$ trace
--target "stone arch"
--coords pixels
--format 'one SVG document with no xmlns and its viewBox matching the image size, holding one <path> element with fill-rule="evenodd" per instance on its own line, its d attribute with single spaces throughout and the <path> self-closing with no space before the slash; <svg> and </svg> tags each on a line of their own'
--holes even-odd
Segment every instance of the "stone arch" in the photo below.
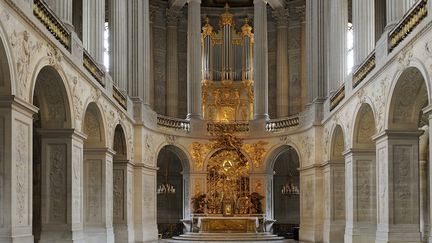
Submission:
<svg viewBox="0 0 432 243">
<path fill-rule="evenodd" d="M 426 74 L 422 70 L 417 67 L 412 66 L 405 69 L 396 76 L 396 80 L 393 84 L 389 98 L 389 104 L 387 114 L 387 128 L 393 130 L 416 130 L 418 127 L 423 108 L 429 103 L 428 80 Z"/>
<path fill-rule="evenodd" d="M 269 151 L 269 154 L 267 158 L 267 166 L 266 170 L 267 174 L 267 187 L 271 190 L 267 190 L 266 201 L 267 210 L 266 211 L 268 218 L 272 218 L 281 221 L 274 226 L 274 230 L 280 234 L 289 233 L 285 231 L 300 224 L 300 195 L 296 195 L 289 197 L 284 196 L 281 191 L 283 186 L 290 180 L 291 183 L 299 188 L 301 194 L 300 181 L 300 176 L 299 169 L 301 165 L 301 161 L 300 154 L 295 147 L 287 144 L 282 144 Z M 284 207 L 285 204 L 291 204 L 291 211 Z"/>
<path fill-rule="evenodd" d="M 129 158 L 127 144 L 126 135 L 122 125 L 118 124 L 115 128 L 113 140 L 113 150 L 115 151 L 114 160 L 118 161 L 121 160 L 126 160 Z"/>
<path fill-rule="evenodd" d="M 175 187 L 175 195 L 167 195 L 162 193 L 158 195 L 157 206 L 157 221 L 159 233 L 162 234 L 163 238 L 170 238 L 173 236 L 183 233 L 183 225 L 181 222 L 182 219 L 188 218 L 190 214 L 189 205 L 190 196 L 189 195 L 189 161 L 187 156 L 182 149 L 174 145 L 165 145 L 158 151 L 157 158 L 157 165 L 159 169 L 157 173 L 157 183 L 158 189 L 162 184 L 167 183 Z"/>
<path fill-rule="evenodd" d="M 83 226 L 85 238 L 93 242 L 114 241 L 114 236 L 113 231 L 107 229 L 112 229 L 113 204 L 111 201 L 113 197 L 113 159 L 115 152 L 108 147 L 108 142 L 106 138 L 106 128 L 101 110 L 96 102 L 90 102 L 86 108 L 83 119 L 83 132 L 88 136 L 84 142 L 83 165 L 83 185 Z"/>
<path fill-rule="evenodd" d="M 265 169 L 267 174 L 272 174 L 273 172 L 274 163 L 275 163 L 278 156 L 282 153 L 288 148 L 293 148 L 297 154 L 299 158 L 299 168 L 301 168 L 302 164 L 302 155 L 300 152 L 299 148 L 296 144 L 292 143 L 287 143 L 285 144 L 279 144 L 272 147 L 268 152 L 265 159 L 264 158 L 265 164 Z"/>
<path fill-rule="evenodd" d="M 11 64 L 11 56 L 10 52 L 8 48 L 5 48 L 8 46 L 7 39 L 6 37 L 5 39 L 4 31 L 2 26 L 0 26 L 0 95 L 10 95 L 15 94 L 15 90 L 14 89 L 15 85 L 12 84 L 13 80 L 15 80 L 14 75 L 13 65 L 9 65 Z"/>
<path fill-rule="evenodd" d="M 343 153 L 345 149 L 345 139 L 344 132 L 341 125 L 337 124 L 334 128 L 331 137 L 329 159 L 332 160 L 344 160 Z"/>
<path fill-rule="evenodd" d="M 67 86 L 64 82 L 58 71 L 53 66 L 46 66 L 41 69 L 36 77 L 32 99 L 33 104 L 39 108 L 41 126 L 44 128 L 72 128 L 73 125 L 71 108 L 71 104 L 67 90 Z"/>
<path fill-rule="evenodd" d="M 67 197 L 71 192 L 70 173 L 72 145 L 76 136 L 72 129 L 72 117 L 70 100 L 67 92 L 67 88 L 59 72 L 53 66 L 43 66 L 35 76 L 34 86 L 31 100 L 35 106 L 39 108 L 39 112 L 33 122 L 33 224 L 33 233 L 36 240 L 55 239 L 61 241 L 64 237 L 68 237 L 68 219 L 64 213 L 71 207 Z M 53 225 L 56 225 L 57 232 L 53 232 Z M 78 159 L 79 155 L 74 154 L 78 157 L 74 159 Z M 77 150 L 76 145 L 73 149 Z"/>
<path fill-rule="evenodd" d="M 87 135 L 87 139 L 84 142 L 84 146 L 87 148 L 103 148 L 108 147 L 107 143 L 106 134 L 106 128 L 104 120 L 104 116 L 102 114 L 100 107 L 94 102 L 92 102 L 87 105 L 83 118 L 82 127 L 83 125 L 82 131 Z"/>
<path fill-rule="evenodd" d="M 354 123 L 352 133 L 353 131 L 352 138 L 352 148 L 370 148 L 374 149 L 374 143 L 372 139 L 376 132 L 376 126 L 374 113 L 372 107 L 367 103 L 362 103 L 355 114 Z"/>
</svg>

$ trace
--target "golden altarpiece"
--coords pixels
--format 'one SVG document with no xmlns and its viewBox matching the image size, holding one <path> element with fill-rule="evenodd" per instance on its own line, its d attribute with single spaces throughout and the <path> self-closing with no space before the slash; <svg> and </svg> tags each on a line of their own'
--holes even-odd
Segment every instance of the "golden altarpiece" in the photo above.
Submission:
<svg viewBox="0 0 432 243">
<path fill-rule="evenodd" d="M 208 144 L 193 143 L 191 149 L 192 156 L 197 161 L 206 161 L 205 165 L 206 179 L 206 193 L 196 191 L 192 199 L 193 227 L 195 231 L 204 232 L 257 232 L 264 223 L 264 217 L 262 201 L 264 197 L 252 188 L 249 180 L 251 168 L 254 164 L 249 152 L 264 155 L 263 144 L 243 144 L 243 140 L 236 136 L 235 132 L 222 130 L 215 134 L 215 138 Z M 234 18 L 226 4 L 224 11 L 219 17 L 219 32 L 210 23 L 210 19 L 206 18 L 202 31 L 202 76 L 202 106 L 204 119 L 213 122 L 223 124 L 227 123 L 246 122 L 253 118 L 253 81 L 252 77 L 253 49 L 253 29 L 249 24 L 248 18 L 244 19 L 241 27 L 237 31 Z M 210 155 L 209 151 L 217 151 Z"/>
</svg>

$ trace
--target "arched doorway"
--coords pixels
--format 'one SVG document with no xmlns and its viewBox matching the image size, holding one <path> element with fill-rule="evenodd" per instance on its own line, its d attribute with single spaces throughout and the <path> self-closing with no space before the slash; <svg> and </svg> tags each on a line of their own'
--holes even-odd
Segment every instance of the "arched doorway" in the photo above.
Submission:
<svg viewBox="0 0 432 243">
<path fill-rule="evenodd" d="M 375 120 L 373 111 L 370 105 L 365 103 L 360 106 L 356 115 L 353 133 L 352 147 L 347 152 L 345 156 L 346 160 L 346 176 L 347 200 L 346 204 L 347 212 L 346 240 L 354 241 L 367 242 L 375 240 L 376 224 L 376 170 L 376 152 L 375 143 L 372 139 L 376 132 Z"/>
<path fill-rule="evenodd" d="M 72 146 L 72 138 L 75 132 L 71 131 L 71 124 L 70 105 L 65 87 L 62 79 L 58 72 L 52 67 L 48 66 L 42 68 L 37 76 L 33 96 L 33 104 L 39 108 L 39 112 L 35 118 L 33 124 L 33 234 L 36 242 L 50 240 L 63 240 L 72 239 L 71 220 L 67 217 L 69 208 L 68 195 L 71 191 L 71 185 L 68 179 L 71 175 L 69 171 L 70 165 Z"/>
<path fill-rule="evenodd" d="M 300 175 L 299 171 L 300 165 L 300 159 L 295 149 L 291 146 L 285 145 L 274 151 L 270 158 L 271 168 L 271 172 L 273 179 L 272 195 L 271 196 L 273 203 L 273 208 L 272 212 L 273 218 L 276 221 L 273 226 L 273 233 L 282 236 L 289 238 L 295 237 L 298 233 L 298 228 L 300 224 Z"/>
<path fill-rule="evenodd" d="M 87 107 L 84 117 L 83 130 L 88 138 L 84 141 L 83 178 L 83 211 L 84 231 L 86 238 L 89 242 L 114 242 L 114 237 L 112 223 L 112 202 L 111 204 L 113 190 L 112 187 L 112 167 L 114 151 L 110 150 L 107 146 L 104 124 L 101 111 L 96 103 L 90 103 Z"/>
<path fill-rule="evenodd" d="M 177 236 L 183 233 L 183 223 L 180 221 L 187 216 L 185 206 L 188 205 L 185 195 L 188 185 L 187 178 L 189 167 L 187 158 L 184 152 L 180 149 L 172 145 L 167 145 L 162 148 L 159 153 L 157 159 L 157 166 L 159 169 L 157 173 L 157 223 L 159 234 L 161 234 L 163 238 L 170 238 L 174 236 Z"/>
<path fill-rule="evenodd" d="M 342 127 L 339 125 L 335 125 L 331 139 L 331 143 L 329 159 L 324 167 L 324 196 L 325 200 L 324 205 L 324 242 L 344 242 L 344 235 L 346 222 L 345 213 L 346 215 L 345 198 L 345 172 L 346 174 L 344 157 L 345 145 L 345 139 Z"/>
<path fill-rule="evenodd" d="M 377 194 L 378 198 L 377 203 L 378 224 L 376 236 L 377 241 L 384 239 L 391 241 L 421 242 L 420 224 L 419 167 L 419 137 L 423 132 L 419 131 L 420 118 L 422 117 L 422 109 L 429 104 L 429 97 L 424 77 L 419 69 L 414 67 L 410 67 L 402 71 L 398 77 L 390 97 L 391 102 L 389 107 L 386 127 L 387 129 L 375 137 L 378 164 L 377 171 Z M 400 232 L 404 232 L 403 239 L 401 239 Z"/>
<path fill-rule="evenodd" d="M 133 166 L 129 159 L 127 147 L 126 138 L 123 127 L 120 124 L 115 127 L 113 146 L 115 153 L 113 160 L 113 223 L 115 239 L 115 242 L 130 242 L 134 239 L 132 227 L 133 225 L 132 189 L 133 177 Z"/>
</svg>

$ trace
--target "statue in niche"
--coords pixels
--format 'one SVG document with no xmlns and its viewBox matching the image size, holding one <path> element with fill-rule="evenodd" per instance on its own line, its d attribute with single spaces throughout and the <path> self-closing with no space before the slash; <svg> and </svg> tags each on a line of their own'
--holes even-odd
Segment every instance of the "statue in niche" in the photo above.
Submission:
<svg viewBox="0 0 432 243">
<path fill-rule="evenodd" d="M 253 192 L 250 196 L 250 204 L 251 202 L 250 213 L 253 214 L 261 214 L 263 213 L 261 200 L 265 197 L 256 192 Z"/>
</svg>

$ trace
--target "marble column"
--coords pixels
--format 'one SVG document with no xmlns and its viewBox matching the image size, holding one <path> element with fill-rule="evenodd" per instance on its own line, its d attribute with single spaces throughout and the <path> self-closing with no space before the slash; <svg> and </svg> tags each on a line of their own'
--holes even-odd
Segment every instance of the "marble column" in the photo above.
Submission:
<svg viewBox="0 0 432 243">
<path fill-rule="evenodd" d="M 336 91 L 340 86 L 344 84 L 345 78 L 347 74 L 347 35 L 348 13 L 348 0 L 331 0 L 330 32 L 330 76 L 329 85 L 328 89 L 330 94 Z"/>
<path fill-rule="evenodd" d="M 144 13 L 144 5 L 146 5 L 146 14 L 149 14 L 148 4 L 148 1 L 132 0 L 128 0 L 128 65 L 128 96 L 143 99 L 143 82 L 147 76 L 150 69 L 149 62 L 144 63 L 144 62 L 149 54 L 149 46 L 148 27 L 142 25 L 147 18 Z M 145 29 L 147 31 L 145 36 L 144 33 Z M 140 53 L 144 53 L 144 55 L 139 55 Z"/>
<path fill-rule="evenodd" d="M 166 74 L 167 96 L 166 94 L 167 102 L 167 115 L 171 117 L 178 117 L 178 53 L 178 22 L 182 12 L 178 10 L 170 9 L 166 9 L 167 25 L 167 61 Z"/>
<path fill-rule="evenodd" d="M 323 234 L 324 242 L 335 243 L 340 242 L 344 242 L 345 218 L 345 164 L 343 158 L 340 160 L 334 160 L 330 161 L 325 165 L 324 170 L 324 196 L 325 200 L 324 219 L 324 230 Z"/>
<path fill-rule="evenodd" d="M 73 9 L 72 0 L 45 0 L 45 1 L 59 18 L 62 20 L 65 25 L 71 29 L 73 29 L 72 18 L 72 11 Z"/>
<path fill-rule="evenodd" d="M 42 222 L 41 229 L 40 242 L 84 242 L 83 227 L 84 222 L 82 205 L 83 201 L 83 142 L 86 138 L 85 135 L 72 129 L 41 129 L 37 131 L 41 137 L 41 208 Z"/>
<path fill-rule="evenodd" d="M 387 130 L 374 137 L 376 144 L 376 158 L 379 163 L 377 163 L 377 216 L 378 222 L 376 236 L 376 243 L 389 242 L 421 242 L 419 207 L 419 135 L 422 134 L 418 131 L 395 131 Z"/>
<path fill-rule="evenodd" d="M 87 241 L 114 243 L 113 216 L 113 156 L 115 152 L 108 148 L 98 148 L 94 149 L 88 148 L 84 148 L 84 161 L 83 166 L 84 176 L 83 180 L 84 184 L 83 188 L 84 200 L 84 208 L 83 212 L 84 216 L 84 231 Z"/>
<path fill-rule="evenodd" d="M 346 181 L 346 193 L 345 197 L 346 205 L 346 226 L 344 239 L 346 243 L 357 242 L 372 242 L 375 240 L 376 224 L 376 175 L 375 150 L 371 149 L 349 149 L 345 154 L 345 159 L 346 171 L 345 175 Z"/>
<path fill-rule="evenodd" d="M 355 70 L 375 48 L 375 13 L 374 8 L 375 4 L 375 0 L 352 0 L 353 5 L 352 8 L 353 23 L 354 41 L 354 66 L 353 70 Z"/>
<path fill-rule="evenodd" d="M 267 26 L 267 1 L 263 0 L 254 0 L 254 55 L 253 66 L 254 72 L 253 76 L 254 84 L 254 118 L 259 120 L 263 119 L 266 120 L 269 118 L 268 111 L 268 44 L 267 33 L 268 35 Z"/>
<path fill-rule="evenodd" d="M 32 221 L 33 213 L 32 199 L 33 183 L 32 179 L 33 163 L 33 141 L 32 137 L 33 131 L 33 115 L 37 113 L 37 108 L 32 105 L 23 102 L 11 96 L 7 97 L 3 96 L 0 100 L 0 176 L 2 183 L 0 183 L 0 190 L 3 194 L 0 198 L 1 209 L 0 218 L 0 242 L 13 242 L 34 243 L 32 229 L 33 225 Z"/>
<path fill-rule="evenodd" d="M 83 37 L 83 43 L 84 47 L 95 60 L 98 63 L 102 65 L 104 60 L 103 61 L 104 51 L 104 40 L 105 18 L 105 0 L 83 0 Z"/>
<path fill-rule="evenodd" d="M 127 77 L 127 55 L 124 54 L 127 53 L 127 39 L 125 38 L 127 34 L 127 1 L 123 0 L 109 0 L 109 19 L 108 23 L 109 27 L 110 59 L 109 71 L 113 80 L 115 85 L 122 91 L 126 91 L 127 79 L 124 77 Z"/>
<path fill-rule="evenodd" d="M 387 30 L 391 30 L 399 21 L 408 10 L 413 6 L 416 1 L 417 0 L 406 0 L 400 1 L 390 0 L 386 0 L 386 15 L 387 23 L 386 28 Z"/>
<path fill-rule="evenodd" d="M 187 55 L 187 96 L 188 100 L 187 104 L 188 110 L 187 119 L 202 119 L 201 94 L 201 81 L 202 77 L 201 72 L 202 72 L 201 67 L 202 63 L 201 56 L 201 8 L 201 0 L 188 0 L 188 32 Z"/>
<path fill-rule="evenodd" d="M 288 43 L 288 20 L 289 14 L 287 9 L 282 8 L 277 10 L 273 11 L 273 16 L 276 21 L 277 25 L 277 99 L 277 117 L 288 117 L 289 111 L 289 76 Z"/>
<path fill-rule="evenodd" d="M 306 0 L 306 40 L 307 62 L 308 66 L 307 77 L 308 83 L 307 88 L 308 96 L 307 100 L 309 104 L 318 99 L 323 99 L 326 93 L 325 76 L 325 37 L 325 4 L 326 0 Z"/>
<path fill-rule="evenodd" d="M 301 55 L 301 68 L 300 72 L 301 84 L 301 99 L 300 110 L 298 111 L 303 111 L 304 108 L 307 103 L 307 92 L 308 88 L 307 75 L 307 62 L 306 41 L 306 21 L 305 14 L 306 16 L 305 7 L 303 6 L 301 7 L 297 7 L 295 10 L 299 18 L 299 20 L 301 24 L 301 39 L 300 43 Z"/>
</svg>

